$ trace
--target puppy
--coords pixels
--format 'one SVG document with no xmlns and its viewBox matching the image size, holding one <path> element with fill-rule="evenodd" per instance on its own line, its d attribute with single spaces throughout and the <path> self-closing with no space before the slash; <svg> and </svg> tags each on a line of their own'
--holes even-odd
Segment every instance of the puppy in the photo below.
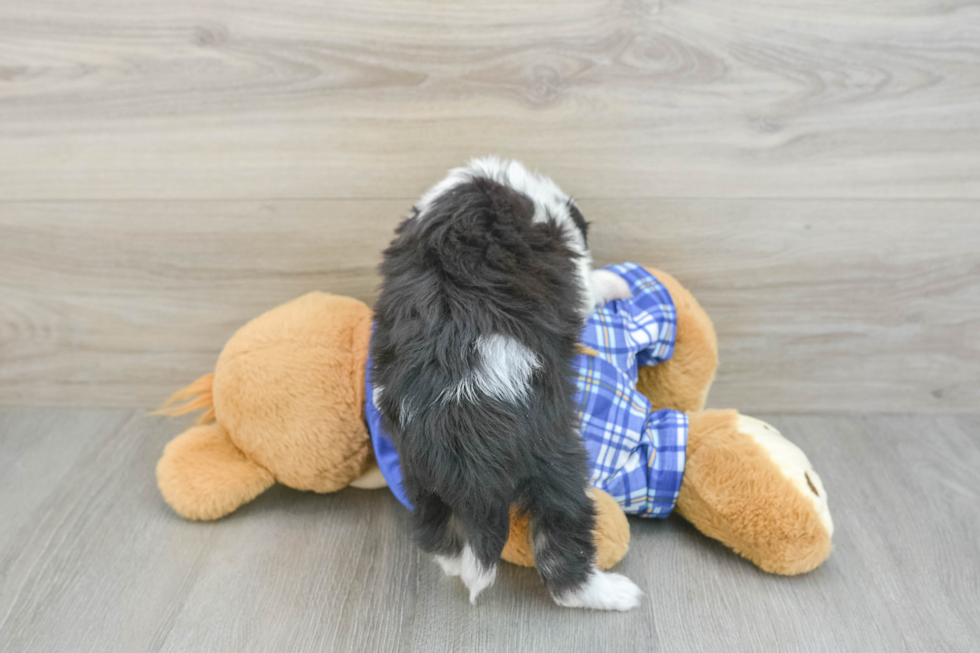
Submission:
<svg viewBox="0 0 980 653">
<path fill-rule="evenodd" d="M 399 454 L 405 492 L 414 506 L 411 520 L 414 539 L 451 575 L 459 575 L 469 589 L 471 602 L 495 580 L 499 559 L 508 535 L 511 504 L 530 514 L 535 564 L 554 601 L 563 606 L 627 611 L 639 604 L 640 590 L 625 577 L 595 569 L 594 506 L 587 494 L 588 474 L 586 453 L 578 429 L 571 365 L 586 318 L 598 303 L 631 295 L 627 284 L 615 274 L 592 271 L 585 219 L 573 201 L 551 179 L 530 172 L 517 162 L 486 158 L 454 170 L 421 198 L 385 253 L 381 269 L 384 277 L 371 347 L 377 406 Z"/>
</svg>

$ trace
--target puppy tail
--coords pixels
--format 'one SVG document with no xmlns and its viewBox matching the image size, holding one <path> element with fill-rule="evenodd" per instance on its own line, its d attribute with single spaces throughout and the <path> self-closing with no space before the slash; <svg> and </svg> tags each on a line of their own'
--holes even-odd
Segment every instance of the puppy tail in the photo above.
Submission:
<svg viewBox="0 0 980 653">
<path fill-rule="evenodd" d="M 213 384 L 215 375 L 213 372 L 204 375 L 192 383 L 176 392 L 168 398 L 160 408 L 150 413 L 152 415 L 163 415 L 171 417 L 184 415 L 200 410 L 206 410 L 196 421 L 196 425 L 203 425 L 212 423 L 216 421 L 213 399 Z"/>
</svg>

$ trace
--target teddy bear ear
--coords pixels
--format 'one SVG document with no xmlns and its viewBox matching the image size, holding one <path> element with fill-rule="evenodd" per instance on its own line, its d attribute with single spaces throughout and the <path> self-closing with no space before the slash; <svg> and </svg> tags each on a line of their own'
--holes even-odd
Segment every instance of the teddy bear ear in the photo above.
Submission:
<svg viewBox="0 0 980 653">
<path fill-rule="evenodd" d="M 256 497 L 274 484 L 275 480 L 271 473 L 248 458 L 234 445 L 225 429 L 218 423 L 190 428 L 168 444 L 157 466 L 158 485 L 165 500 L 179 515 L 191 520 L 215 520 L 228 514 Z"/>
</svg>

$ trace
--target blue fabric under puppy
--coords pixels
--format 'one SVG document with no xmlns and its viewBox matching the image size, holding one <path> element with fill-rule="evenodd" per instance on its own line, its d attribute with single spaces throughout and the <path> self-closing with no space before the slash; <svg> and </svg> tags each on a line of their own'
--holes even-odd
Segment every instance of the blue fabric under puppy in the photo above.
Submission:
<svg viewBox="0 0 980 653">
<path fill-rule="evenodd" d="M 582 343 L 598 352 L 598 356 L 581 354 L 574 360 L 580 428 L 589 457 L 592 485 L 609 493 L 627 513 L 648 517 L 666 517 L 674 507 L 683 478 L 689 421 L 684 413 L 672 410 L 652 411 L 649 401 L 636 388 L 639 367 L 656 365 L 671 358 L 676 336 L 676 310 L 667 289 L 640 265 L 623 263 L 604 268 L 624 278 L 634 295 L 629 299 L 612 301 L 594 311 L 582 333 Z M 379 467 L 393 493 L 402 504 L 411 509 L 402 484 L 397 452 L 389 436 L 381 429 L 381 418 L 374 401 L 370 359 L 367 366 L 366 417 Z"/>
</svg>

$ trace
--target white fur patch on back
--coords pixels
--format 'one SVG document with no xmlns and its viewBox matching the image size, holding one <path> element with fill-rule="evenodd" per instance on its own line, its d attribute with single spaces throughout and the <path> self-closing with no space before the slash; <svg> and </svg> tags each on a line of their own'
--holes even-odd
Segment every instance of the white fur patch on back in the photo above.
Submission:
<svg viewBox="0 0 980 653">
<path fill-rule="evenodd" d="M 468 543 L 464 548 L 462 556 L 461 573 L 462 580 L 470 591 L 470 603 L 475 605 L 476 599 L 481 592 L 492 585 L 496 578 L 498 565 L 494 564 L 490 569 L 485 569 L 473 553 Z"/>
<path fill-rule="evenodd" d="M 634 583 L 623 575 L 594 570 L 589 579 L 582 587 L 559 598 L 555 598 L 556 603 L 564 607 L 575 607 L 606 610 L 628 611 L 638 606 L 643 593 Z"/>
<path fill-rule="evenodd" d="M 489 396 L 503 401 L 518 402 L 527 395 L 532 374 L 541 366 L 537 356 L 529 349 L 513 338 L 498 334 L 482 336 L 476 340 L 478 360 L 477 365 L 466 378 L 444 395 L 445 400 L 461 400 L 478 401 L 481 396 Z"/>
</svg>

